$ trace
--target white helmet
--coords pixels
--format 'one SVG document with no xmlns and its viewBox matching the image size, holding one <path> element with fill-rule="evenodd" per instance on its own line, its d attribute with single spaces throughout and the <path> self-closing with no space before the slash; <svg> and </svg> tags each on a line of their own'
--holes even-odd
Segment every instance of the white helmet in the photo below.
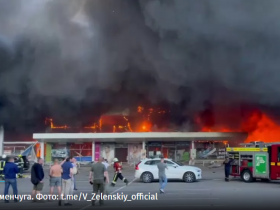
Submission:
<svg viewBox="0 0 280 210">
<path fill-rule="evenodd" d="M 7 157 L 4 153 L 4 155 L 2 155 L 2 158 L 6 158 Z"/>
<path fill-rule="evenodd" d="M 115 158 L 114 157 L 113 162 L 118 162 L 118 160 L 119 159 Z"/>
</svg>

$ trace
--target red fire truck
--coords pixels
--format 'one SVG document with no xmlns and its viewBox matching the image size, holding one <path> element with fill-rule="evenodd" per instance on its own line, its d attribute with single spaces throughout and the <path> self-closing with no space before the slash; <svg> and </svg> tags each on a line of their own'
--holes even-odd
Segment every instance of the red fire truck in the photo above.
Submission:
<svg viewBox="0 0 280 210">
<path fill-rule="evenodd" d="M 233 160 L 231 164 L 231 170 L 230 175 L 236 177 L 240 177 L 245 182 L 252 182 L 257 179 L 266 180 L 280 180 L 280 143 L 274 143 L 266 144 L 268 143 L 256 144 L 252 143 L 246 145 L 243 147 L 227 147 L 227 151 L 229 158 Z"/>
</svg>

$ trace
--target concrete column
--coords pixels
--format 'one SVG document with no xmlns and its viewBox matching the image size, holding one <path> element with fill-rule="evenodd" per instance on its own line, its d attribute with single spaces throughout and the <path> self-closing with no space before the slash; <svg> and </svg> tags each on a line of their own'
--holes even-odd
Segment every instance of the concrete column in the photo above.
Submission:
<svg viewBox="0 0 280 210">
<path fill-rule="evenodd" d="M 4 129 L 2 125 L 0 128 L 0 156 L 2 156 L 4 151 Z"/>
<path fill-rule="evenodd" d="M 95 143 L 93 140 L 92 145 L 92 161 L 95 161 Z"/>
<path fill-rule="evenodd" d="M 191 149 L 195 149 L 195 145 L 193 140 L 191 143 Z"/>
<path fill-rule="evenodd" d="M 143 140 L 142 143 L 142 149 L 145 150 L 146 144 L 145 140 Z"/>
<path fill-rule="evenodd" d="M 191 146 L 190 149 L 191 147 L 190 152 L 190 158 L 191 158 L 189 162 L 189 165 L 195 165 L 196 153 L 196 151 L 194 141 L 191 142 Z"/>
<path fill-rule="evenodd" d="M 44 159 L 44 155 L 45 151 L 44 148 L 45 150 L 44 146 L 44 142 L 40 142 L 40 158 Z"/>
<path fill-rule="evenodd" d="M 141 159 L 145 159 L 147 155 L 146 152 L 146 144 L 145 139 L 143 139 L 142 143 L 142 147 L 141 154 L 142 152 L 141 157 Z"/>
</svg>

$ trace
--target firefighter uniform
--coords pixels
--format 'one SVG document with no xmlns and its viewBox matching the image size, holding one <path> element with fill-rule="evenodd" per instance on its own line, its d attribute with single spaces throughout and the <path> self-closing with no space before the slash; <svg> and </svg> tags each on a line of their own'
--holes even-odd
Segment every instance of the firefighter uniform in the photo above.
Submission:
<svg viewBox="0 0 280 210">
<path fill-rule="evenodd" d="M 122 166 L 118 160 L 119 159 L 115 158 L 113 160 L 114 164 L 113 166 L 115 170 L 115 174 L 111 184 L 111 186 L 115 186 L 116 183 L 118 179 L 120 179 L 125 182 L 127 186 L 128 182 L 128 181 L 124 176 L 123 178 L 122 171 Z"/>
<path fill-rule="evenodd" d="M 0 176 L 3 180 L 4 178 L 4 173 L 3 172 L 6 161 L 5 160 L 1 160 L 0 163 Z"/>
<path fill-rule="evenodd" d="M 4 175 L 4 173 L 3 172 L 6 161 L 6 157 L 7 156 L 3 155 L 1 160 L 0 161 L 0 176 L 3 180 L 5 178 Z"/>
<path fill-rule="evenodd" d="M 223 162 L 224 166 L 225 176 L 225 181 L 228 182 L 229 181 L 229 177 L 230 173 L 231 165 L 232 160 L 230 159 L 228 158 L 230 157 L 226 157 L 225 161 Z"/>
<path fill-rule="evenodd" d="M 19 160 L 18 165 L 19 169 L 19 173 L 17 175 L 18 178 L 22 178 L 23 177 L 23 173 L 24 161 L 21 155 L 18 156 Z"/>
</svg>

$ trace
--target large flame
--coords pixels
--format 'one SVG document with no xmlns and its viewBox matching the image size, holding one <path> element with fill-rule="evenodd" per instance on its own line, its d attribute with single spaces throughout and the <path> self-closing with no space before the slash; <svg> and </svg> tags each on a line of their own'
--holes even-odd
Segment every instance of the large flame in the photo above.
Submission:
<svg viewBox="0 0 280 210">
<path fill-rule="evenodd" d="M 269 118 L 266 114 L 262 113 L 254 113 L 247 123 L 248 123 L 247 126 L 250 125 L 252 126 L 248 132 L 249 135 L 246 141 L 247 142 L 255 141 L 272 142 L 280 142 L 280 126 L 273 120 Z"/>
<path fill-rule="evenodd" d="M 200 131 L 205 132 L 248 132 L 248 137 L 245 142 L 259 141 L 268 142 L 280 142 L 280 126 L 272 119 L 264 113 L 258 110 L 253 110 L 255 111 L 246 112 L 247 114 L 238 125 L 238 126 L 234 128 L 231 126 L 229 124 L 231 118 L 226 122 L 220 123 L 216 123 L 215 120 L 217 120 L 213 116 L 210 111 L 203 112 L 203 114 L 196 118 L 196 123 L 201 127 Z M 145 109 L 141 106 L 138 106 L 135 112 L 138 113 L 138 122 L 136 127 L 134 122 L 130 122 L 130 117 L 126 115 L 109 115 L 104 115 L 100 118 L 99 123 L 94 123 L 91 125 L 83 127 L 84 129 L 88 129 L 92 132 L 104 132 L 106 127 L 110 129 L 105 132 L 149 132 L 153 130 L 153 126 L 149 119 L 152 114 L 163 114 L 167 111 L 158 110 L 150 108 L 151 109 Z M 70 129 L 71 127 L 67 125 L 59 125 L 61 126 L 54 125 L 53 119 L 46 119 L 46 124 L 49 124 L 51 129 Z M 230 116 L 226 116 L 227 120 Z"/>
<path fill-rule="evenodd" d="M 112 113 L 106 114 L 101 116 L 99 122 L 88 126 L 84 126 L 82 129 L 88 130 L 91 132 L 150 132 L 152 129 L 152 125 L 150 122 L 150 117 L 153 112 L 154 114 L 154 109 L 147 109 L 147 112 L 144 112 L 144 108 L 138 105 L 136 113 L 140 114 L 140 116 L 138 116 L 138 121 L 136 126 L 131 124 L 130 119 L 129 121 L 130 116 L 125 112 L 119 113 Z M 52 118 L 46 118 L 45 123 L 47 125 L 53 130 L 60 129 L 79 129 L 68 125 L 55 125 L 55 124 Z M 156 113 L 158 114 L 165 113 L 164 111 L 157 110 Z"/>
<path fill-rule="evenodd" d="M 239 128 L 237 129 L 233 129 L 229 127 L 225 124 L 224 126 L 216 126 L 202 125 L 201 131 L 206 132 L 246 132 L 248 133 L 248 137 L 245 142 L 259 141 L 268 142 L 280 142 L 280 125 L 279 125 L 272 119 L 267 115 L 259 110 L 255 110 L 241 123 Z M 196 122 L 201 125 L 201 118 L 197 118 Z"/>
</svg>

